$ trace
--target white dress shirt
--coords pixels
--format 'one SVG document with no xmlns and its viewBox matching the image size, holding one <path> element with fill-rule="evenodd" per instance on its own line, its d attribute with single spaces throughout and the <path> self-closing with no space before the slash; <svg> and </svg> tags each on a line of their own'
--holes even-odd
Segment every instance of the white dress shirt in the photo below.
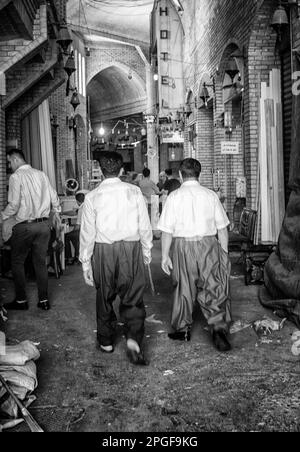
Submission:
<svg viewBox="0 0 300 452">
<path fill-rule="evenodd" d="M 118 241 L 141 241 L 144 256 L 148 257 L 151 253 L 152 243 L 152 231 L 148 213 L 143 196 L 140 189 L 137 186 L 123 182 L 118 177 L 105 179 L 98 187 L 86 195 L 83 207 L 80 234 L 80 254 L 79 259 L 83 265 L 83 270 L 87 270 L 90 266 L 91 259 L 95 243 L 104 243 L 111 244 Z"/>
<path fill-rule="evenodd" d="M 2 212 L 2 219 L 4 220 L 11 217 L 15 217 L 16 222 L 18 223 L 39 218 L 49 217 L 51 208 L 52 207 L 55 212 L 60 212 L 60 203 L 57 193 L 51 185 L 47 175 L 43 172 L 33 168 L 29 164 L 24 164 L 17 169 L 10 177 L 9 181 L 8 204 Z"/>
<path fill-rule="evenodd" d="M 158 225 L 158 229 L 164 232 L 172 234 L 173 237 L 196 238 L 216 235 L 217 231 L 227 227 L 230 222 L 216 193 L 202 186 L 196 181 L 187 181 L 182 184 L 180 188 L 169 195 L 164 206 Z"/>
</svg>

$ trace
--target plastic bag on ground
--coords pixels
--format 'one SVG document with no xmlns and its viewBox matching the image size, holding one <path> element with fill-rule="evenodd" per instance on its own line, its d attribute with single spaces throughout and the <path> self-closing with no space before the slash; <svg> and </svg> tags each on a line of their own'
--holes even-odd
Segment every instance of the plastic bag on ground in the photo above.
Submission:
<svg viewBox="0 0 300 452">
<path fill-rule="evenodd" d="M 6 345 L 6 352 L 4 355 L 0 355 L 0 365 L 4 364 L 11 365 L 23 366 L 29 361 L 33 360 L 37 360 L 40 356 L 40 352 L 32 341 L 27 340 L 15 345 Z"/>
</svg>

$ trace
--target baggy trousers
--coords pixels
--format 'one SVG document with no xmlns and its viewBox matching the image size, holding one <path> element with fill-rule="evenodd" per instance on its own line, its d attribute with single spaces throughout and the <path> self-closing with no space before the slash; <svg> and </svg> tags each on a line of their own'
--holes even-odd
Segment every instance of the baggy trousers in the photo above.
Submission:
<svg viewBox="0 0 300 452">
<path fill-rule="evenodd" d="M 38 223 L 31 223 L 27 224 L 20 223 L 14 226 L 11 241 L 11 264 L 15 288 L 16 294 L 16 300 L 26 300 L 26 282 L 24 264 L 26 259 L 31 249 L 32 255 L 32 262 L 33 262 L 38 290 L 38 296 L 40 301 L 46 300 L 48 297 L 48 272 L 46 263 L 48 246 L 50 235 L 50 228 L 49 221 Z"/>
<path fill-rule="evenodd" d="M 186 330 L 190 328 L 192 323 L 193 308 L 197 300 L 203 313 L 211 329 L 224 329 L 227 331 L 231 321 L 229 287 L 229 281 L 231 268 L 231 264 L 228 255 L 222 248 L 217 238 L 213 236 L 208 236 L 199 241 L 189 241 L 183 238 L 176 238 L 173 243 L 172 255 L 173 267 L 172 275 L 174 287 L 174 298 L 171 322 L 172 327 L 175 331 Z"/>
<path fill-rule="evenodd" d="M 110 244 L 96 243 L 93 255 L 93 271 L 95 284 L 97 291 L 96 302 L 97 324 L 97 337 L 100 344 L 105 346 L 113 344 L 114 338 L 116 318 L 113 308 L 113 302 L 118 294 L 120 298 L 120 315 L 124 323 L 125 333 L 126 339 L 134 339 L 140 346 L 144 335 L 145 306 L 144 308 L 143 296 L 146 285 L 146 278 L 141 243 L 120 241 Z"/>
</svg>

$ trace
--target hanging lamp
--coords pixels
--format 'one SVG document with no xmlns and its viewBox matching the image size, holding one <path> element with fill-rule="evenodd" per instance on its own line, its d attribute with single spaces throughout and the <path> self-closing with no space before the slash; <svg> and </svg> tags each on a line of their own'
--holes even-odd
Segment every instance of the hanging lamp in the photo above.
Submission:
<svg viewBox="0 0 300 452">
<path fill-rule="evenodd" d="M 78 93 L 77 88 L 75 88 L 70 101 L 70 104 L 73 106 L 74 110 L 75 111 L 78 106 L 79 104 L 80 106 L 80 102 Z"/>
<path fill-rule="evenodd" d="M 64 20 L 60 25 L 60 27 L 57 40 L 56 41 L 60 46 L 63 51 L 64 54 L 67 54 L 68 48 L 73 41 L 72 39 L 66 23 Z"/>
</svg>

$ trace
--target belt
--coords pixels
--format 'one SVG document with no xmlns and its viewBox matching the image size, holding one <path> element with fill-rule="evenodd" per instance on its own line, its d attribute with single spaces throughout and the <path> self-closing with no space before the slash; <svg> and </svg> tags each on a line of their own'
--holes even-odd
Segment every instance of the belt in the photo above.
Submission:
<svg viewBox="0 0 300 452">
<path fill-rule="evenodd" d="M 20 224 L 38 223 L 43 222 L 49 220 L 49 217 L 42 217 L 44 218 L 39 218 L 31 220 L 27 220 L 19 223 Z"/>
</svg>

